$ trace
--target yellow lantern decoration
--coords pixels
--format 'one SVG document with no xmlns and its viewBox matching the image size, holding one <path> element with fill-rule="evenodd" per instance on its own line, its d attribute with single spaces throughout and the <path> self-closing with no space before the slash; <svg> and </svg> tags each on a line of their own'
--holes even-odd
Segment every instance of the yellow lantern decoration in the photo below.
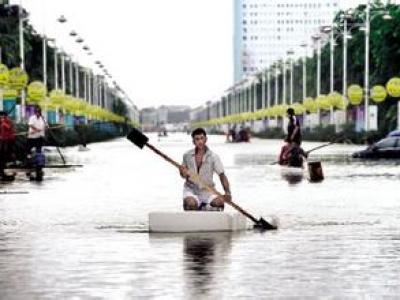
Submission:
<svg viewBox="0 0 400 300">
<path fill-rule="evenodd" d="M 386 99 L 387 95 L 387 92 L 384 86 L 380 85 L 375 85 L 371 90 L 371 97 L 374 102 L 378 103 L 382 102 Z"/>
<path fill-rule="evenodd" d="M 3 98 L 6 99 L 12 99 L 17 97 L 18 96 L 18 92 L 17 90 L 5 88 L 7 89 L 3 90 Z"/>
<path fill-rule="evenodd" d="M 9 79 L 9 71 L 7 66 L 3 64 L 0 64 L 0 87 L 4 87 L 8 85 Z"/>
<path fill-rule="evenodd" d="M 361 103 L 363 95 L 363 91 L 361 87 L 361 86 L 354 84 L 352 85 L 350 85 L 347 92 L 349 101 L 352 105 L 358 105 Z"/>
<path fill-rule="evenodd" d="M 290 106 L 294 109 L 296 115 L 300 115 L 304 113 L 306 110 L 304 106 L 302 104 L 298 103 L 294 103 L 294 104 Z"/>
<path fill-rule="evenodd" d="M 322 94 L 320 95 L 319 95 L 315 101 L 318 108 L 326 110 L 329 110 L 330 108 L 330 103 L 326 95 Z"/>
<path fill-rule="evenodd" d="M 14 68 L 9 71 L 9 85 L 11 89 L 14 89 L 19 91 L 26 87 L 26 86 L 28 82 L 28 76 L 26 72 L 20 68 L 18 67 Z"/>
<path fill-rule="evenodd" d="M 35 102 L 39 102 L 45 99 L 47 93 L 47 89 L 45 85 L 42 82 L 38 81 L 34 81 L 28 85 L 27 91 L 29 100 Z"/>
<path fill-rule="evenodd" d="M 386 87 L 388 94 L 392 97 L 400 97 L 400 79 L 399 77 L 395 77 L 393 78 L 392 78 L 387 82 Z"/>
<path fill-rule="evenodd" d="M 55 89 L 51 91 L 49 96 L 52 103 L 59 105 L 60 105 L 64 102 L 65 98 L 65 95 L 63 91 L 58 89 Z"/>
<path fill-rule="evenodd" d="M 344 99 L 344 98 L 340 93 L 336 92 L 331 92 L 333 93 L 328 94 L 327 98 L 330 106 L 336 107 L 340 106 Z"/>
<path fill-rule="evenodd" d="M 303 104 L 306 110 L 310 112 L 310 113 L 314 113 L 317 112 L 317 108 L 318 109 L 317 105 L 313 99 L 314 98 L 308 97 L 305 100 L 304 98 Z"/>
</svg>

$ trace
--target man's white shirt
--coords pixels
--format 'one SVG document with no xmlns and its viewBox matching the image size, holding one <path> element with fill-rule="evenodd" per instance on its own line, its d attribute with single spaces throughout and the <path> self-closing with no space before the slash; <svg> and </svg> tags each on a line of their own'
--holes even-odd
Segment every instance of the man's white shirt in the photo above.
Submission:
<svg viewBox="0 0 400 300">
<path fill-rule="evenodd" d="M 41 131 L 35 131 L 30 127 L 29 128 L 28 134 L 28 138 L 32 138 L 31 139 L 35 138 L 44 137 L 45 135 L 45 123 L 42 117 L 39 117 L 39 118 L 35 115 L 33 115 L 29 118 L 28 125 L 31 126 L 32 126 Z"/>
</svg>

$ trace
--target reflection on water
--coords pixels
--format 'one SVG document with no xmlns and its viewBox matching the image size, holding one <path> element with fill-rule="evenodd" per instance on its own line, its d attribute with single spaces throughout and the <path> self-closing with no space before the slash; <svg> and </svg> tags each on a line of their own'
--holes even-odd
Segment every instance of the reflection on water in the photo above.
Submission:
<svg viewBox="0 0 400 300">
<path fill-rule="evenodd" d="M 176 169 L 147 149 L 140 150 L 124 139 L 90 145 L 91 151 L 79 152 L 75 147 L 64 150 L 68 163 L 83 163 L 85 168 L 66 170 L 46 170 L 45 180 L 40 184 L 30 182 L 20 175 L 14 183 L 0 186 L 0 190 L 29 191 L 29 194 L 0 194 L 0 299 L 99 299 L 167 298 L 171 299 L 224 298 L 254 298 L 258 299 L 299 297 L 308 298 L 332 297 L 336 299 L 365 297 L 396 298 L 400 293 L 400 199 L 398 193 L 400 170 L 398 161 L 363 161 L 349 159 L 349 154 L 363 147 L 336 144 L 314 152 L 311 157 L 322 160 L 325 181 L 313 185 L 301 173 L 283 173 L 281 167 L 268 164 L 275 160 L 282 142 L 253 139 L 249 144 L 226 144 L 223 137 L 210 135 L 209 147 L 221 156 L 230 182 L 234 201 L 257 217 L 277 216 L 281 228 L 275 232 L 260 233 L 251 231 L 240 234 L 157 235 L 148 233 L 148 212 L 153 211 L 172 211 L 181 210 L 182 181 Z M 150 135 L 150 142 L 179 162 L 184 152 L 192 146 L 190 137 L 185 134 L 172 134 L 157 141 L 157 135 Z M 311 149 L 320 143 L 306 143 L 304 149 Z"/>
<path fill-rule="evenodd" d="M 223 233 L 214 233 L 212 234 L 198 234 L 186 235 L 184 238 L 184 251 L 185 285 L 186 295 L 190 295 L 192 297 L 209 296 L 212 294 L 219 293 L 219 278 L 224 274 L 221 274 L 221 268 L 216 267 L 226 261 L 226 257 L 230 255 L 230 251 L 231 234 Z"/>
</svg>

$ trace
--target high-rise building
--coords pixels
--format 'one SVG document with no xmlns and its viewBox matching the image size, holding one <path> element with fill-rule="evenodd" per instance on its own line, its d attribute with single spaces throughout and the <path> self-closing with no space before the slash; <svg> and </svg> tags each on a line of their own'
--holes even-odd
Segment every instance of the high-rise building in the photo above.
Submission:
<svg viewBox="0 0 400 300">
<path fill-rule="evenodd" d="M 339 8 L 338 2 L 341 0 L 234 0 L 234 82 L 237 82 L 247 76 L 255 73 L 269 66 L 275 61 L 280 59 L 284 59 L 288 51 L 294 51 L 295 55 L 299 56 L 303 53 L 301 49 L 300 45 L 306 43 L 311 44 L 311 36 L 317 32 L 321 26 L 327 25 L 331 25 L 334 15 Z"/>
</svg>

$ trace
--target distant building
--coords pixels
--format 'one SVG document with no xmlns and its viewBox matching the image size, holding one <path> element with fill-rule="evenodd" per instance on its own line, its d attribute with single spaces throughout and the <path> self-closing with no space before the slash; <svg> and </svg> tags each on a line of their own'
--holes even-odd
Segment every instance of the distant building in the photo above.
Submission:
<svg viewBox="0 0 400 300">
<path fill-rule="evenodd" d="M 182 130 L 187 127 L 187 125 L 190 120 L 190 113 L 191 109 L 189 106 L 179 105 L 164 105 L 157 108 L 151 107 L 142 109 L 140 113 L 141 117 L 141 121 L 143 129 L 147 131 L 158 131 L 166 128 L 169 130 Z"/>
<path fill-rule="evenodd" d="M 249 75 L 259 72 L 269 66 L 274 62 L 285 57 L 289 50 L 293 50 L 297 57 L 303 54 L 305 50 L 299 46 L 304 43 L 311 43 L 311 36 L 316 33 L 319 27 L 325 25 L 331 25 L 334 15 L 339 8 L 338 4 L 341 0 L 308 0 L 304 1 L 296 0 L 234 0 L 234 83 L 238 82 Z"/>
</svg>

